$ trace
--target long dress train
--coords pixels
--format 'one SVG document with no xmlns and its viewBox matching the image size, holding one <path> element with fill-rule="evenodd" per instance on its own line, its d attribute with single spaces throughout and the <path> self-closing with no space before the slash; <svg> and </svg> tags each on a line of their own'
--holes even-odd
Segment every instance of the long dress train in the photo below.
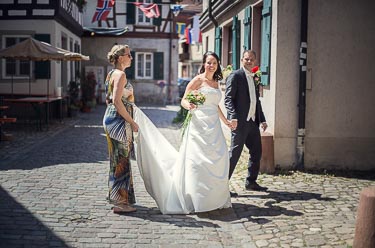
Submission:
<svg viewBox="0 0 375 248">
<path fill-rule="evenodd" d="M 139 126 L 139 132 L 135 139 L 137 163 L 147 191 L 154 198 L 162 214 L 185 214 L 193 212 L 203 212 L 221 208 L 231 207 L 228 181 L 229 159 L 227 145 L 222 130 L 218 112 L 218 105 L 222 94 L 219 89 L 204 86 L 199 89 L 206 97 L 205 103 L 192 112 L 192 118 L 183 138 L 179 151 L 174 148 L 140 109 L 135 108 L 134 118 Z"/>
</svg>

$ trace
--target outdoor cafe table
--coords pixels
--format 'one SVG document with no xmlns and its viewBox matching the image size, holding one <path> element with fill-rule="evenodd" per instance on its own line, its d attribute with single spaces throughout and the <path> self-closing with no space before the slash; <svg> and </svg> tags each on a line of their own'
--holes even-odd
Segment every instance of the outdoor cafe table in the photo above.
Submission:
<svg viewBox="0 0 375 248">
<path fill-rule="evenodd" d="M 60 113 L 60 119 L 62 119 L 62 103 L 63 97 L 26 97 L 24 98 L 19 98 L 11 99 L 13 98 L 5 99 L 4 98 L 4 102 L 19 103 L 23 103 L 30 104 L 33 108 L 35 112 L 38 122 L 38 130 L 42 130 L 42 121 L 43 117 L 42 112 L 42 107 L 44 104 L 45 108 L 45 121 L 47 129 L 48 131 L 49 119 L 49 113 L 50 103 L 54 102 L 55 101 L 59 101 Z"/>
</svg>

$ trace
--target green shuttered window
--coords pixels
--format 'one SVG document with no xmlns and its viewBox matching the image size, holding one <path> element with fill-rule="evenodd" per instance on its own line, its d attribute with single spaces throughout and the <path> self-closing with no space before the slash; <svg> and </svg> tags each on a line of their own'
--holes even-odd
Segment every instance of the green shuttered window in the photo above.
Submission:
<svg viewBox="0 0 375 248">
<path fill-rule="evenodd" d="M 164 53 L 162 52 L 155 52 L 154 55 L 154 79 L 156 80 L 160 80 L 164 79 Z"/>
<path fill-rule="evenodd" d="M 130 3 L 127 3 L 126 18 L 126 24 L 135 24 L 135 11 L 136 13 L 135 8 L 136 8 L 134 4 L 133 5 L 133 1 L 130 1 Z"/>
<path fill-rule="evenodd" d="M 263 0 L 262 19 L 262 27 L 261 48 L 261 64 L 262 78 L 261 80 L 264 85 L 269 85 L 270 67 L 270 60 L 271 38 L 271 0 Z"/>
<path fill-rule="evenodd" d="M 220 27 L 216 27 L 215 30 L 215 50 L 214 48 L 215 53 L 220 57 L 218 58 L 221 58 L 222 42 L 222 28 Z"/>
<path fill-rule="evenodd" d="M 158 26 L 160 26 L 162 22 L 162 5 L 158 5 L 160 16 L 158 18 L 154 18 L 152 19 L 153 21 L 153 25 Z M 157 4 L 161 3 L 163 1 L 159 0 L 154 0 L 153 2 Z"/>
<path fill-rule="evenodd" d="M 251 48 L 251 11 L 252 11 L 250 6 L 247 6 L 245 10 L 245 16 L 243 21 L 244 27 L 244 50 L 250 50 Z"/>
<path fill-rule="evenodd" d="M 133 51 L 131 51 L 131 55 L 133 59 L 132 62 L 131 66 L 125 70 L 127 79 L 135 79 L 135 52 Z"/>
<path fill-rule="evenodd" d="M 232 59 L 233 67 L 234 69 L 238 69 L 240 66 L 240 31 L 241 33 L 240 27 L 240 23 L 238 19 L 238 16 L 234 16 L 233 18 L 232 29 L 232 40 L 233 38 L 232 45 Z"/>
</svg>

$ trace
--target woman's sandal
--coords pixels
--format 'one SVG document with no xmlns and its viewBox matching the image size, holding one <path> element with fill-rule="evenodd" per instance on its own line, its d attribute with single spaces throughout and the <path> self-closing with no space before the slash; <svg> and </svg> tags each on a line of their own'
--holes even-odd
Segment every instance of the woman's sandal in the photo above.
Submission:
<svg viewBox="0 0 375 248">
<path fill-rule="evenodd" d="M 115 205 L 113 208 L 113 213 L 119 214 L 124 213 L 128 213 L 133 212 L 137 211 L 135 210 L 137 209 L 129 205 Z"/>
</svg>

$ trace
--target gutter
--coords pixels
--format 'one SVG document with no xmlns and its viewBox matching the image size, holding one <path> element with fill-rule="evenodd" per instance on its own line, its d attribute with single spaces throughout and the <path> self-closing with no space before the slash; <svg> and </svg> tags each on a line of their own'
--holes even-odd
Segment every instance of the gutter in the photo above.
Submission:
<svg viewBox="0 0 375 248">
<path fill-rule="evenodd" d="M 301 0 L 301 23 L 300 46 L 300 54 L 299 59 L 300 63 L 299 84 L 299 91 L 298 114 L 298 126 L 297 145 L 296 149 L 297 153 L 297 161 L 296 170 L 303 170 L 305 165 L 304 161 L 305 145 L 305 126 L 306 104 L 306 86 L 307 48 L 307 43 L 308 21 L 308 0 Z"/>
<path fill-rule="evenodd" d="M 208 10 L 208 16 L 211 21 L 212 21 L 215 26 L 215 28 L 218 27 L 218 23 L 216 19 L 214 17 L 212 13 L 212 2 L 211 0 L 209 1 Z"/>
</svg>

